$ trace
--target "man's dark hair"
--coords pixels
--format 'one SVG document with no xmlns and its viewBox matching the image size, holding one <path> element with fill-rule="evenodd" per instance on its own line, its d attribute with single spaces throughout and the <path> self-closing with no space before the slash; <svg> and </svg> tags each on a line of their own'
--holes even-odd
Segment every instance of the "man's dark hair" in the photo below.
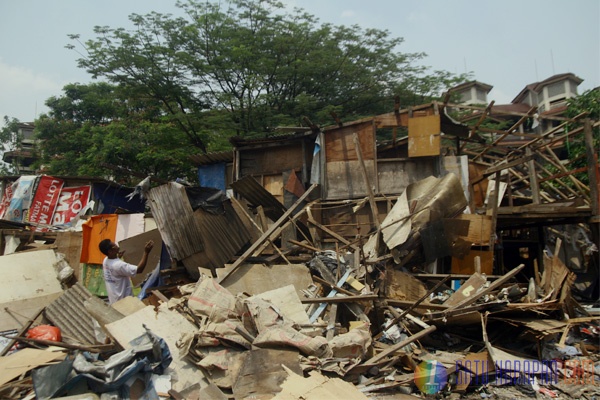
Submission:
<svg viewBox="0 0 600 400">
<path fill-rule="evenodd" d="M 103 239 L 99 244 L 99 249 L 104 255 L 108 256 L 108 251 L 111 249 L 112 245 L 112 241 L 109 239 Z"/>
</svg>

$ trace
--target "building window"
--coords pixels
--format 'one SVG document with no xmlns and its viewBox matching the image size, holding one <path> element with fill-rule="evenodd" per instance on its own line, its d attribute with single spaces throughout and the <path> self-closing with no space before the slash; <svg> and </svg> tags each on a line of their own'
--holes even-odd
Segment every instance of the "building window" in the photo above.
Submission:
<svg viewBox="0 0 600 400">
<path fill-rule="evenodd" d="M 486 94 L 486 93 L 480 90 L 476 90 L 476 99 L 481 101 L 485 103 L 487 101 Z"/>
<path fill-rule="evenodd" d="M 565 96 L 565 82 L 559 82 L 551 84 L 547 87 L 548 93 L 548 97 L 551 98 L 558 96 Z"/>
</svg>

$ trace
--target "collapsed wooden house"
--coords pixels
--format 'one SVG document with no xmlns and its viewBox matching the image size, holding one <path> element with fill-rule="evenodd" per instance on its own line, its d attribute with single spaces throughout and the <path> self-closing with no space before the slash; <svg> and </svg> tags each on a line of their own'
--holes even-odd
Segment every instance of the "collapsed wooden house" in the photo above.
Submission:
<svg viewBox="0 0 600 400">
<path fill-rule="evenodd" d="M 296 132 L 260 139 L 231 139 L 235 146 L 231 159 L 220 163 L 230 166 L 223 177 L 229 187 L 255 209 L 261 207 L 273 223 L 283 213 L 267 214 L 276 208 L 286 209 L 314 182 L 320 186 L 308 199 L 318 201 L 310 206 L 310 221 L 304 219 L 321 249 L 347 245 L 377 228 L 391 209 L 397 197 L 411 184 L 431 176 L 440 177 L 453 173 L 460 179 L 468 205 L 468 211 L 457 217 L 469 220 L 473 254 L 465 258 L 440 260 L 436 271 L 469 273 L 473 271 L 473 257 L 480 257 L 487 272 L 506 272 L 503 261 L 510 258 L 512 265 L 524 262 L 529 270 L 539 261 L 546 242 L 545 227 L 584 224 L 594 242 L 597 238 L 598 222 L 598 185 L 584 185 L 573 175 L 583 172 L 588 173 L 590 182 L 598 182 L 597 155 L 591 145 L 592 128 L 598 126 L 598 121 L 590 121 L 575 131 L 564 132 L 565 123 L 581 120 L 583 114 L 572 120 L 549 115 L 556 126 L 543 134 L 528 133 L 522 126 L 534 117 L 535 107 L 524 113 L 494 109 L 492 102 L 487 108 L 436 102 L 408 109 L 396 108 L 395 112 L 322 128 L 286 128 Z M 560 159 L 557 147 L 578 133 L 585 138 L 589 160 L 587 170 L 569 170 L 568 160 Z M 511 121 L 511 127 L 503 131 L 484 128 L 482 124 L 492 111 L 495 118 L 503 117 Z M 243 183 L 250 176 L 279 202 L 281 206 L 253 194 L 254 190 Z M 470 127 L 448 116 L 457 110 L 469 111 L 463 119 L 476 119 L 476 123 Z M 200 171 L 215 163 L 208 154 L 194 159 Z M 515 249 L 522 249 L 522 258 L 514 260 Z"/>
<path fill-rule="evenodd" d="M 368 393 L 389 390 L 429 393 L 421 368 L 440 367 L 444 380 L 435 375 L 436 390 L 461 394 L 474 387 L 488 389 L 488 378 L 495 375 L 498 388 L 515 376 L 526 376 L 530 391 L 555 395 L 558 390 L 572 397 L 594 391 L 597 320 L 573 298 L 573 289 L 585 269 L 589 286 L 577 290 L 580 297 L 597 290 L 598 203 L 598 161 L 591 144 L 591 130 L 600 123 L 587 120 L 581 129 L 588 149 L 589 187 L 578 181 L 552 145 L 568 139 L 565 132 L 512 134 L 533 114 L 509 112 L 515 120 L 507 131 L 490 131 L 480 126 L 492 108 L 468 108 L 476 113 L 477 124 L 469 127 L 450 117 L 451 104 L 436 102 L 328 127 L 291 128 L 294 133 L 260 139 L 232 139 L 235 151 L 193 157 L 199 168 L 200 188 L 172 182 L 141 190 L 157 228 L 123 241 L 138 247 L 153 233 L 164 249 L 155 259 L 159 275 L 185 269 L 189 278 L 147 288 L 148 296 L 142 301 L 129 297 L 109 307 L 78 282 L 62 289 L 55 286 L 34 305 L 43 307 L 24 322 L 10 343 L 54 344 L 76 354 L 49 357 L 45 352 L 17 352 L 3 358 L 1 394 L 9 398 L 34 389 L 40 397 L 75 394 L 74 381 L 95 393 L 158 390 L 158 375 L 163 377 L 161 398 L 320 398 L 336 396 L 364 399 Z M 112 356 L 146 354 L 133 362 L 145 371 L 114 382 L 111 374 L 91 374 L 81 352 L 101 353 L 111 366 Z M 528 377 L 543 378 L 549 369 L 505 368 L 505 363 L 517 361 L 520 366 L 562 356 L 566 362 L 551 371 L 565 381 L 544 382 L 535 390 Z M 62 341 L 43 342 L 21 335 L 40 318 L 67 333 Z M 574 389 L 569 379 L 578 368 L 567 363 L 566 351 L 579 351 L 575 360 L 584 366 L 581 385 Z M 40 277 L 48 281 L 55 268 L 50 257 Z M 478 371 L 468 367 L 472 361 L 487 367 Z M 14 372 L 9 366 L 16 363 L 28 365 Z M 41 238 L 31 231 L 30 241 Z M 145 352 L 152 341 L 151 357 Z"/>
</svg>

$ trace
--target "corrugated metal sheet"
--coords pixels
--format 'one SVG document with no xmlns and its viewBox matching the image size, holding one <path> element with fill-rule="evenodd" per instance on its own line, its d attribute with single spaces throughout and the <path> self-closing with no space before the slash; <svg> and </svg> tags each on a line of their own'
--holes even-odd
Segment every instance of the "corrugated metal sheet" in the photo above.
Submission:
<svg viewBox="0 0 600 400">
<path fill-rule="evenodd" d="M 276 198 L 263 187 L 251 176 L 246 176 L 232 183 L 231 186 L 236 192 L 240 194 L 251 204 L 255 206 L 261 205 L 264 209 L 265 215 L 273 221 L 276 221 L 285 213 L 286 209 Z"/>
<path fill-rule="evenodd" d="M 236 192 L 240 194 L 251 204 L 255 206 L 262 206 L 266 216 L 275 222 L 287 211 L 287 208 L 282 204 L 270 193 L 264 188 L 251 176 L 247 176 L 231 184 L 231 186 Z M 303 233 L 304 237 L 311 237 L 310 233 L 307 227 L 300 221 L 296 221 L 296 225 Z"/>
<path fill-rule="evenodd" d="M 309 137 L 316 137 L 317 133 L 313 132 L 308 127 L 308 132 L 305 128 L 302 132 L 295 132 L 291 134 L 287 133 L 281 134 L 271 134 L 267 137 L 247 138 L 236 136 L 229 139 L 232 144 L 238 148 L 250 146 L 250 147 L 259 146 L 267 146 L 276 144 L 282 142 L 300 140 Z"/>
<path fill-rule="evenodd" d="M 211 214 L 201 209 L 195 210 L 195 215 L 198 220 L 204 242 L 206 254 L 211 263 L 210 267 L 221 268 L 227 263 L 231 261 L 234 255 L 240 251 L 251 239 L 251 235 L 246 228 L 229 202 L 222 203 L 226 213 L 219 215 Z"/>
<path fill-rule="evenodd" d="M 78 283 L 76 283 L 58 298 L 45 308 L 44 314 L 54 325 L 60 328 L 64 341 L 68 343 L 97 344 L 94 333 L 93 318 L 84 306 L 84 301 L 94 296 L 85 287 Z"/>
<path fill-rule="evenodd" d="M 233 162 L 233 151 L 223 151 L 219 152 L 213 152 L 205 154 L 196 155 L 190 156 L 191 162 L 196 166 L 213 164 L 218 163 L 224 163 Z"/>
<path fill-rule="evenodd" d="M 151 209 L 162 238 L 171 256 L 178 261 L 182 261 L 192 276 L 197 272 L 197 267 L 210 268 L 222 268 L 237 253 L 247 244 L 251 236 L 227 200 L 223 203 L 224 213 L 218 214 L 212 214 L 200 208 L 193 210 L 184 186 L 176 183 L 171 183 L 151 189 L 148 195 Z"/>
<path fill-rule="evenodd" d="M 203 251 L 204 246 L 201 234 L 201 230 L 195 217 L 183 185 L 171 181 L 170 183 L 153 188 L 149 191 L 148 196 L 149 204 L 155 221 L 171 257 L 178 260 L 182 260 L 196 253 Z"/>
</svg>

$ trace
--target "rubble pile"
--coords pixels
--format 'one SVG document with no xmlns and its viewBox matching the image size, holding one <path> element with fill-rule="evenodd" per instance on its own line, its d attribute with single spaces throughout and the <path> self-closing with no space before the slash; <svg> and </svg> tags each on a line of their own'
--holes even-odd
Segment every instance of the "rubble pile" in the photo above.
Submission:
<svg viewBox="0 0 600 400">
<path fill-rule="evenodd" d="M 475 270 L 471 275 L 418 273 L 413 262 L 399 268 L 394 259 L 413 253 L 415 259 L 425 259 L 428 250 L 413 239 L 433 222 L 454 216 L 465 208 L 465 201 L 454 177 L 419 182 L 409 198 L 400 197 L 380 227 L 362 239 L 363 247 L 351 244 L 344 250 L 320 250 L 305 241 L 296 241 L 296 258 L 306 261 L 286 264 L 266 263 L 270 253 L 259 238 L 223 269 L 199 269 L 199 278 L 149 289 L 143 301 L 130 297 L 109 306 L 79 283 L 63 283 L 57 296 L 16 333 L 3 335 L 9 342 L 2 352 L 2 398 L 54 398 L 81 393 L 94 393 L 103 398 L 266 398 L 308 398 L 339 397 L 359 398 L 400 395 L 419 397 L 435 393 L 444 397 L 536 396 L 565 398 L 597 396 L 600 367 L 598 340 L 600 336 L 597 309 L 584 308 L 570 292 L 575 276 L 559 258 L 561 239 L 556 240 L 553 253 L 546 252 L 534 276 L 523 275 L 525 264 L 513 266 L 503 275 L 491 275 Z M 45 339 L 28 335 L 34 325 L 57 327 L 64 337 Z M 65 268 L 63 256 L 47 268 L 58 277 Z M 261 240 L 270 244 L 281 230 L 274 228 Z"/>
<path fill-rule="evenodd" d="M 597 191 L 555 200 L 538 186 L 531 146 L 505 160 L 492 145 L 479 143 L 479 135 L 450 119 L 437 103 L 323 129 L 298 132 L 290 136 L 236 143 L 236 181 L 220 189 L 169 182 L 154 186 L 148 177 L 135 190 L 101 182 L 89 183 L 54 177 L 20 177 L 6 187 L 0 206 L 0 230 L 0 290 L 0 399 L 56 398 L 149 399 L 237 399 L 494 398 L 597 398 L 600 394 L 600 306 L 598 302 Z M 132 278 L 136 294 L 108 305 L 97 243 L 107 238 L 119 245 L 127 262 L 139 261 L 145 242 L 154 241 L 144 272 Z M 441 132 L 480 147 L 474 159 L 442 153 Z M 408 139 L 377 148 L 376 129 L 407 128 Z M 52 206 L 61 211 L 58 223 L 48 212 L 49 186 L 59 194 Z M 27 205 L 38 204 L 36 220 L 29 219 Z M 209 170 L 226 173 L 227 164 Z M 530 144 L 544 141 L 537 135 Z"/>
</svg>

